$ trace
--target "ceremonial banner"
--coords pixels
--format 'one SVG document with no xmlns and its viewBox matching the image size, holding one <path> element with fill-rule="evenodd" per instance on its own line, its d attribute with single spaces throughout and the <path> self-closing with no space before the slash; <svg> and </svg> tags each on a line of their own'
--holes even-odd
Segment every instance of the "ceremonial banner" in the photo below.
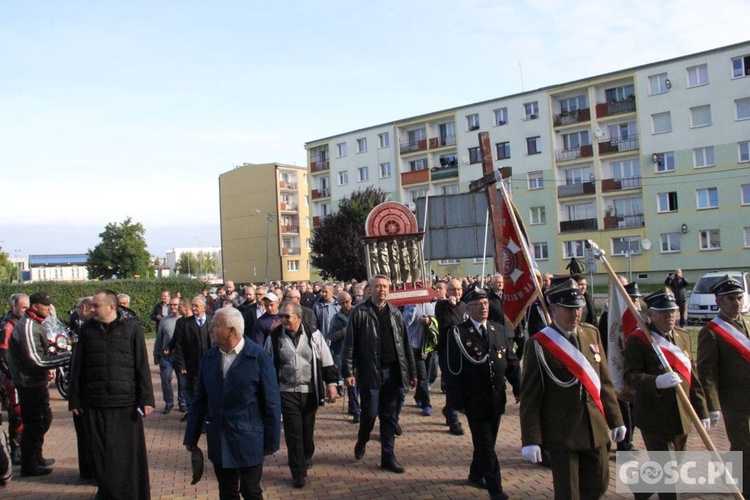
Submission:
<svg viewBox="0 0 750 500">
<path fill-rule="evenodd" d="M 536 273 L 539 273 L 538 268 L 528 248 L 526 235 L 521 218 L 516 208 L 509 199 L 503 186 L 501 188 L 503 199 L 501 210 L 502 224 L 503 266 L 502 273 L 505 278 L 505 285 L 503 293 L 503 306 L 506 322 L 516 328 L 524 317 L 526 310 L 535 299 Z"/>
<path fill-rule="evenodd" d="M 637 321 L 633 314 L 628 307 L 626 299 L 619 293 L 615 285 L 611 282 L 608 302 L 609 306 L 607 332 L 607 350 L 608 360 L 613 386 L 620 400 L 631 401 L 634 392 L 623 381 L 624 366 L 624 343 L 628 335 L 638 327 Z"/>
</svg>

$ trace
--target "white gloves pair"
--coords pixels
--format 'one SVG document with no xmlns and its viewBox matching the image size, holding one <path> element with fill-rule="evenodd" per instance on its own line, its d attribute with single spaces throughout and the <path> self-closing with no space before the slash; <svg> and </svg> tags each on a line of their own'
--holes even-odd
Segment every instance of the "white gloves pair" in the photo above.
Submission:
<svg viewBox="0 0 750 500">
<path fill-rule="evenodd" d="M 721 417 L 721 411 L 710 411 L 709 414 L 709 418 L 700 420 L 705 430 L 709 430 L 710 428 L 715 427 L 718 423 Z"/>
<path fill-rule="evenodd" d="M 540 446 L 536 445 L 530 445 L 522 447 L 522 457 L 529 462 L 536 464 L 542 461 L 542 454 Z M 611 437 L 614 442 L 619 442 L 623 440 L 626 434 L 626 426 L 619 426 L 611 430 Z"/>
<path fill-rule="evenodd" d="M 677 373 L 673 372 L 669 372 L 660 375 L 656 377 L 655 381 L 657 389 L 661 389 L 672 388 L 680 385 L 682 381 L 680 377 Z"/>
</svg>

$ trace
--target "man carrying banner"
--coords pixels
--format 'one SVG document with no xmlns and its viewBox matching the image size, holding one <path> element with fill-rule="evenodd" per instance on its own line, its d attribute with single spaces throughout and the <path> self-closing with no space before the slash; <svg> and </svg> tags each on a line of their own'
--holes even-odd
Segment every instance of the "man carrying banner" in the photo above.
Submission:
<svg viewBox="0 0 750 500">
<path fill-rule="evenodd" d="M 662 362 L 652 346 L 648 336 L 639 328 L 627 337 L 624 354 L 624 382 L 635 391 L 633 414 L 634 423 L 641 431 L 647 450 L 652 451 L 684 451 L 691 426 L 690 416 L 678 403 L 675 386 L 681 385 L 690 398 L 690 402 L 707 430 L 710 426 L 703 390 L 691 358 L 692 353 L 690 336 L 688 332 L 675 327 L 678 306 L 671 291 L 666 289 L 653 293 L 644 299 L 648 307 L 649 327 L 657 345 L 673 371 L 666 373 Z M 637 494 L 635 498 L 648 498 L 648 494 Z M 660 494 L 660 498 L 675 498 L 667 496 Z"/>
<path fill-rule="evenodd" d="M 520 415 L 524 458 L 534 463 L 541 462 L 541 446 L 549 450 L 556 499 L 598 499 L 606 492 L 609 481 L 609 469 L 607 447 L 609 439 L 619 443 L 626 433 L 607 365 L 603 358 L 603 348 L 596 328 L 581 324 L 583 298 L 575 281 L 569 279 L 550 290 L 547 296 L 555 319 L 552 325 L 543 329 L 530 338 L 526 344 L 523 370 Z"/>
<path fill-rule="evenodd" d="M 750 392 L 750 317 L 741 313 L 744 291 L 740 282 L 730 276 L 726 275 L 712 286 L 711 290 L 715 295 L 720 314 L 700 330 L 698 338 L 697 359 L 697 366 L 704 388 L 712 424 L 718 422 L 722 412 L 731 451 L 741 451 L 743 455 L 743 492 L 747 496 L 750 492 L 750 400 L 747 396 Z"/>
</svg>

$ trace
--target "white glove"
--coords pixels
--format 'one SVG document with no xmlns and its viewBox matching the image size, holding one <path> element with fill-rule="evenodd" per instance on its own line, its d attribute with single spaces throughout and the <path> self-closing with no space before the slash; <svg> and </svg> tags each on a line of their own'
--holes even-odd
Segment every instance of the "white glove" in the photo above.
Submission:
<svg viewBox="0 0 750 500">
<path fill-rule="evenodd" d="M 536 445 L 530 445 L 522 447 L 522 455 L 524 459 L 532 463 L 540 463 L 542 460 L 542 455 L 540 446 Z"/>
<path fill-rule="evenodd" d="M 701 423 L 703 427 L 705 430 L 709 430 L 711 427 L 711 419 L 709 418 L 705 419 L 701 419 Z"/>
<path fill-rule="evenodd" d="M 712 426 L 716 426 L 721 418 L 722 414 L 720 411 L 711 411 L 710 413 L 709 411 L 711 427 Z"/>
<path fill-rule="evenodd" d="M 611 429 L 611 440 L 617 443 L 621 442 L 625 438 L 627 430 L 625 426 L 621 426 Z"/>
<path fill-rule="evenodd" d="M 681 384 L 681 379 L 677 373 L 673 372 L 669 372 L 657 376 L 655 381 L 657 389 L 661 389 L 672 388 L 677 386 Z"/>
</svg>

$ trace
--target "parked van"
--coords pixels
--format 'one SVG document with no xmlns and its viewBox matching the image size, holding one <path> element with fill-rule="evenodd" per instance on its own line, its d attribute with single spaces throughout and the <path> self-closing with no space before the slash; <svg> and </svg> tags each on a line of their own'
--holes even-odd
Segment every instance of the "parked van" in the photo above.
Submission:
<svg viewBox="0 0 750 500">
<path fill-rule="evenodd" d="M 709 321 L 715 317 L 718 312 L 714 294 L 709 290 L 715 283 L 727 274 L 736 279 L 743 285 L 744 291 L 744 303 L 742 312 L 747 314 L 750 309 L 750 276 L 748 272 L 742 271 L 723 271 L 706 273 L 698 279 L 688 300 L 688 323 L 704 323 Z"/>
</svg>

